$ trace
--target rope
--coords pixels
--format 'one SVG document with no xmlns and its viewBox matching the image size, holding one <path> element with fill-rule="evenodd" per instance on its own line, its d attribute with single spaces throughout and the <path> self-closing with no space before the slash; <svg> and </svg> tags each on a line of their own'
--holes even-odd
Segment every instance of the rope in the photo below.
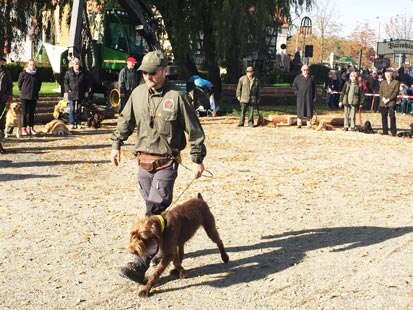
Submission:
<svg viewBox="0 0 413 310">
<path fill-rule="evenodd" d="M 180 198 L 188 189 L 196 179 L 195 176 L 186 186 L 181 192 L 175 199 L 171 204 L 171 205 L 167 207 L 164 211 L 165 212 L 171 209 L 172 209 L 173 205 L 174 207 L 175 205 Z M 203 176 L 208 178 L 212 178 L 213 176 L 212 172 L 208 170 L 205 169 L 204 172 L 208 173 L 210 175 L 201 175 L 201 177 Z M 182 166 L 184 167 L 189 170 L 190 170 L 189 168 L 183 165 Z"/>
<path fill-rule="evenodd" d="M 398 95 L 397 98 L 409 99 L 413 99 L 413 95 Z M 363 94 L 363 96 L 379 97 L 380 95 L 376 93 L 367 93 Z M 333 92 L 328 93 L 330 94 L 340 94 L 343 92 L 339 92 L 335 91 Z"/>
</svg>

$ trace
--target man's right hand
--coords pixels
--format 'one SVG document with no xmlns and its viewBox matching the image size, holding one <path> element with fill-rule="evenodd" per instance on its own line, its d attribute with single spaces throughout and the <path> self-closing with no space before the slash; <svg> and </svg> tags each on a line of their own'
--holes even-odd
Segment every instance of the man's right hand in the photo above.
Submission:
<svg viewBox="0 0 413 310">
<path fill-rule="evenodd" d="M 115 166 L 119 166 L 121 158 L 121 151 L 119 150 L 112 150 L 111 153 L 110 158 L 111 156 L 111 161 Z"/>
</svg>

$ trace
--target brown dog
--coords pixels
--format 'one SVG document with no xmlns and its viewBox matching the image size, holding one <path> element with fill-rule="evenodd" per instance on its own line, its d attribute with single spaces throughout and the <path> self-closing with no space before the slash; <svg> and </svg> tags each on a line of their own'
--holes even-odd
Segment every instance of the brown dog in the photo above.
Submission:
<svg viewBox="0 0 413 310">
<path fill-rule="evenodd" d="M 10 104 L 10 105 L 6 115 L 5 134 L 5 138 L 7 138 L 9 134 L 11 134 L 13 130 L 14 126 L 18 128 L 16 135 L 17 138 L 20 138 L 22 127 L 22 111 L 21 104 L 17 102 L 14 102 Z"/>
<path fill-rule="evenodd" d="M 57 135 L 66 135 L 70 134 L 70 132 L 68 128 L 64 123 L 62 120 L 54 119 L 45 125 L 43 132 L 48 134 Z"/>
<path fill-rule="evenodd" d="M 215 220 L 207 204 L 202 198 L 201 194 L 198 194 L 198 199 L 192 199 L 160 215 L 153 215 L 147 218 L 137 221 L 133 226 L 130 235 L 130 243 L 128 248 L 131 253 L 140 256 L 145 255 L 154 243 L 152 242 L 156 242 L 162 254 L 160 263 L 157 266 L 152 276 L 150 276 L 146 285 L 139 293 L 139 297 L 147 297 L 151 289 L 157 281 L 167 266 L 172 261 L 181 279 L 185 277 L 185 271 L 182 266 L 182 262 L 184 253 L 184 244 L 193 236 L 200 226 L 203 226 L 209 238 L 218 246 L 223 262 L 228 263 L 229 259 L 215 225 Z"/>
</svg>

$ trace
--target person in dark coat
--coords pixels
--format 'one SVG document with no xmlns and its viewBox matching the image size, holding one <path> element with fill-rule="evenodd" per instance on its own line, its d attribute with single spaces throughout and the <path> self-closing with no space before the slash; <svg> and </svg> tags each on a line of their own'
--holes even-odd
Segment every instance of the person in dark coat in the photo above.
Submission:
<svg viewBox="0 0 413 310">
<path fill-rule="evenodd" d="M 18 83 L 18 87 L 20 91 L 20 97 L 21 101 L 23 118 L 22 121 L 22 136 L 29 135 L 37 135 L 37 132 L 34 128 L 34 118 L 37 101 L 38 100 L 42 82 L 39 74 L 36 67 L 35 61 L 32 59 L 30 59 L 27 64 L 26 68 L 19 74 Z"/>
<path fill-rule="evenodd" d="M 332 109 L 336 107 L 336 92 L 338 92 L 339 88 L 339 81 L 337 77 L 336 71 L 331 71 L 330 70 L 328 79 L 325 84 L 325 88 L 327 92 L 327 104 L 328 108 Z"/>
<path fill-rule="evenodd" d="M 2 140 L 4 133 L 7 109 L 12 99 L 12 79 L 9 69 L 3 64 L 6 62 L 6 58 L 0 55 L 0 153 L 6 152 L 5 151 L 2 146 L 1 140 Z"/>
<path fill-rule="evenodd" d="M 315 81 L 314 77 L 309 75 L 309 69 L 308 65 L 302 65 L 301 70 L 302 74 L 298 75 L 294 80 L 292 86 L 293 91 L 297 98 L 297 127 L 301 128 L 303 118 L 306 118 L 308 127 L 311 126 L 311 120 L 313 115 L 315 99 L 316 99 L 316 88 Z"/>
<path fill-rule="evenodd" d="M 134 88 L 139 85 L 140 79 L 138 72 L 135 67 L 137 60 L 133 57 L 127 57 L 127 66 L 120 71 L 118 81 L 121 98 L 121 105 L 119 111 L 120 112 L 122 111 L 132 92 Z"/>
<path fill-rule="evenodd" d="M 388 125 L 388 117 L 390 120 L 390 131 L 392 136 L 396 136 L 397 131 L 396 122 L 396 115 L 395 113 L 397 97 L 399 93 L 399 81 L 395 80 L 393 74 L 393 70 L 386 70 L 385 75 L 385 80 L 382 81 L 380 85 L 380 99 L 379 110 L 382 116 L 382 126 L 383 130 L 382 134 L 387 135 L 389 130 Z"/>
<path fill-rule="evenodd" d="M 378 75 L 377 71 L 373 71 L 369 76 L 367 79 L 367 92 L 370 94 L 374 95 L 379 94 L 380 86 L 380 82 L 378 79 Z M 368 99 L 368 102 L 370 102 L 370 109 L 375 110 L 373 111 L 377 112 L 380 100 L 379 96 L 371 96 L 371 99 Z"/>
<path fill-rule="evenodd" d="M 80 65 L 80 61 L 77 57 L 71 60 L 71 68 L 66 72 L 64 80 L 65 91 L 68 95 L 69 105 L 70 109 L 69 116 L 69 121 L 71 125 L 71 129 L 81 128 L 81 106 L 84 99 L 88 98 L 89 92 L 89 78 L 87 72 L 82 69 Z"/>
</svg>

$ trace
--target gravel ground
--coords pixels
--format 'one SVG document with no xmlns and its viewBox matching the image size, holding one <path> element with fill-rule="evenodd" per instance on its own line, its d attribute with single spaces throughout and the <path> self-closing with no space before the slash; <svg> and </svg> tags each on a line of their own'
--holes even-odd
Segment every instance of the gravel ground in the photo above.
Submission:
<svg viewBox="0 0 413 310">
<path fill-rule="evenodd" d="M 5 145 L 9 153 L 0 155 L 1 205 L 0 256 L 0 309 L 413 309 L 413 184 L 413 139 L 356 133 L 337 130 L 320 132 L 305 128 L 283 127 L 236 128 L 236 119 L 219 117 L 202 119 L 207 138 L 208 155 L 205 163 L 213 178 L 202 177 L 185 190 L 192 179 L 192 173 L 181 166 L 175 189 L 175 196 L 183 193 L 178 203 L 193 197 L 200 191 L 216 217 L 217 226 L 230 257 L 229 265 L 222 264 L 218 251 L 201 229 L 187 245 L 184 264 L 188 278 L 179 280 L 165 272 L 150 298 L 142 299 L 137 296 L 139 285 L 119 277 L 116 269 L 129 259 L 126 250 L 129 228 L 136 219 L 143 216 L 145 208 L 136 186 L 136 165 L 131 152 L 134 138 L 130 139 L 124 149 L 121 166 L 117 168 L 109 164 L 110 134 L 113 130 L 113 120 L 98 130 L 80 129 L 67 137 L 44 136 L 8 140 Z M 398 127 L 408 129 L 412 117 L 398 115 Z M 380 126 L 379 114 L 363 115 L 363 119 L 370 118 L 375 128 Z M 189 165 L 188 149 L 184 151 L 184 162 Z"/>
</svg>

